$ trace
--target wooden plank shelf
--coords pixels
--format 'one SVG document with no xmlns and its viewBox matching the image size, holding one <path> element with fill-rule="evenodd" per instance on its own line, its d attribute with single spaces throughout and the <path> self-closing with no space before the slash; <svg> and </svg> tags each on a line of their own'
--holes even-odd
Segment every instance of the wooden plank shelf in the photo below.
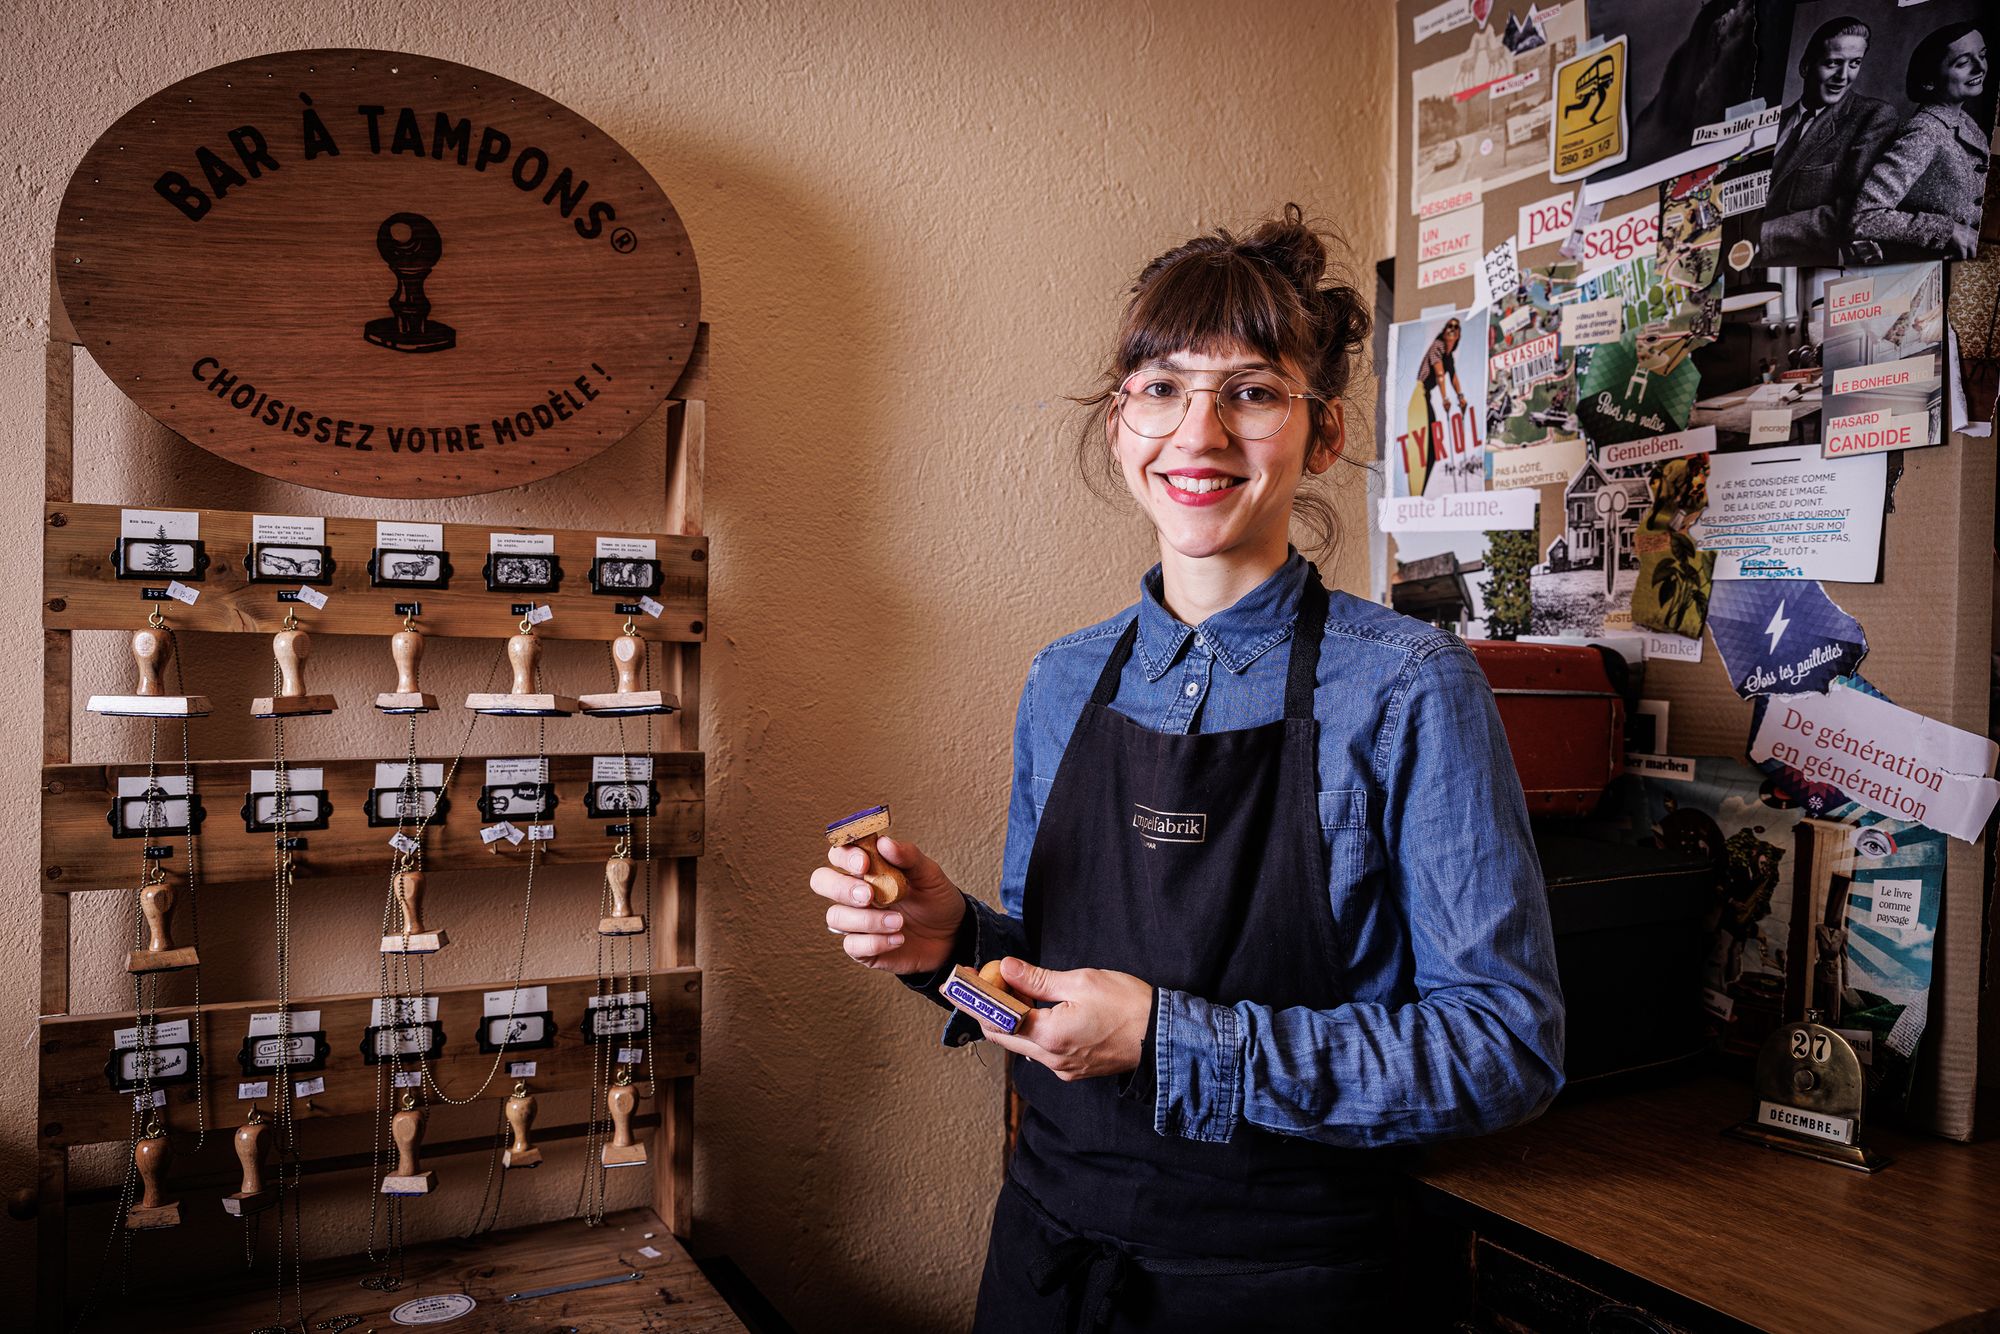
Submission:
<svg viewBox="0 0 2000 1334">
<path fill-rule="evenodd" d="M 114 838 L 110 817 L 120 777 L 144 777 L 144 765 L 46 765 L 43 770 L 42 888 L 50 894 L 133 888 L 142 845 L 167 846 L 173 853 L 160 863 L 176 884 L 185 873 L 183 837 Z M 375 760 L 293 761 L 290 769 L 322 768 L 327 802 L 326 829 L 293 828 L 303 845 L 294 855 L 301 876 L 372 874 L 388 876 L 395 853 L 387 845 L 395 826 L 371 826 L 364 806 L 375 779 Z M 270 761 L 195 761 L 194 786 L 204 814 L 199 830 L 202 886 L 271 882 L 274 833 L 249 831 L 244 812 L 252 769 L 270 769 Z M 449 806 L 425 831 L 425 865 L 436 872 L 527 864 L 529 842 L 482 844 L 479 831 L 491 821 L 480 812 L 486 757 L 465 757 L 443 792 Z M 592 815 L 590 808 L 592 755 L 551 755 L 546 758 L 557 801 L 552 820 L 503 815 L 518 827 L 554 823 L 556 836 L 539 844 L 539 858 L 548 865 L 602 862 L 616 846 L 611 827 L 628 822 L 625 814 Z M 654 859 L 698 856 L 703 849 L 705 756 L 699 751 L 668 751 L 653 755 L 658 805 L 651 818 L 651 852 Z M 179 766 L 160 766 L 156 773 L 177 778 Z M 418 762 L 444 764 L 449 773 L 450 757 L 429 757 Z M 636 836 L 632 855 L 642 857 L 646 849 Z"/>
<path fill-rule="evenodd" d="M 135 1025 L 133 1013 L 88 1016 L 49 1016 L 40 1020 L 40 1145 L 44 1150 L 125 1140 L 131 1132 L 132 1094 L 114 1087 L 109 1069 L 115 1032 Z M 161 1008 L 155 1018 L 160 1026 L 183 1020 L 200 1027 L 206 1071 L 205 1088 L 194 1081 L 160 1084 L 167 1097 L 161 1114 L 169 1129 L 193 1132 L 200 1124 L 200 1098 L 207 1092 L 206 1123 L 211 1129 L 230 1122 L 244 1105 L 236 1097 L 240 1081 L 274 1078 L 266 1073 L 247 1073 L 239 1062 L 252 1014 L 277 1010 L 275 1000 Z M 293 1103 L 299 1119 L 369 1115 L 377 1111 L 377 1066 L 366 1063 L 363 1053 L 376 993 L 292 998 L 291 1013 L 318 1010 L 326 1045 L 325 1068 L 294 1074 L 300 1079 L 325 1077 L 325 1090 Z M 522 987 L 547 986 L 553 1023 L 552 1046 L 510 1046 L 498 1072 L 479 1097 L 484 1101 L 504 1100 L 512 1090 L 505 1064 L 516 1059 L 536 1061 L 536 1092 L 589 1088 L 596 1047 L 584 1037 L 585 1016 L 599 980 L 594 976 L 523 980 Z M 699 1073 L 702 974 L 698 968 L 656 968 L 649 988 L 653 1025 L 652 1057 L 663 1086 Z M 432 989 L 444 1038 L 442 1051 L 429 1062 L 437 1083 L 453 1098 L 467 1097 L 495 1065 L 478 1040 L 486 992 L 507 990 L 504 982 Z M 646 988 L 642 973 L 633 986 Z M 257 1100 L 269 1112 L 270 1098 Z"/>
<path fill-rule="evenodd" d="M 303 1292 L 305 1327 L 385 1331 L 400 1327 L 390 1313 L 408 1301 L 449 1297 L 468 1299 L 475 1305 L 449 1323 L 454 1334 L 488 1331 L 563 1330 L 578 1334 L 740 1334 L 745 1328 L 653 1210 L 637 1209 L 609 1215 L 599 1227 L 571 1220 L 410 1247 L 403 1257 L 404 1283 L 392 1293 L 361 1286 L 358 1280 L 379 1269 L 361 1256 L 309 1265 Z M 216 1283 L 203 1291 L 180 1287 L 169 1301 L 150 1300 L 125 1310 L 110 1306 L 83 1327 L 86 1331 L 146 1329 L 153 1334 L 209 1334 L 217 1330 L 249 1330 L 271 1326 L 275 1310 L 271 1279 L 259 1276 Z M 640 1279 L 509 1302 L 510 1295 L 635 1272 Z"/>
<path fill-rule="evenodd" d="M 610 639 L 627 616 L 616 608 L 638 602 L 639 593 L 596 594 L 590 578 L 598 537 L 654 541 L 662 579 L 652 597 L 665 608 L 661 617 L 634 616 L 644 636 L 655 641 L 693 642 L 706 636 L 708 539 L 696 536 L 444 524 L 444 543 L 451 565 L 448 588 L 373 587 L 368 568 L 377 533 L 374 518 L 325 517 L 325 540 L 334 565 L 329 580 L 312 583 L 329 598 L 324 609 L 278 599 L 281 592 L 295 593 L 301 582 L 251 583 L 246 565 L 251 548 L 252 513 L 195 509 L 207 564 L 202 578 L 182 580 L 201 594 L 194 604 L 147 599 L 146 591 L 164 589 L 168 579 L 121 579 L 112 559 L 121 538 L 121 507 L 50 500 L 45 505 L 43 622 L 45 629 L 138 629 L 157 607 L 178 630 L 275 633 L 290 611 L 313 633 L 387 635 L 400 626 L 399 604 L 420 603 L 419 627 L 428 635 L 502 639 L 516 633 L 521 615 L 513 608 L 538 602 L 557 613 L 536 630 L 548 639 Z M 553 592 L 489 591 L 482 572 L 492 533 L 550 534 L 561 569 L 560 586 Z"/>
</svg>

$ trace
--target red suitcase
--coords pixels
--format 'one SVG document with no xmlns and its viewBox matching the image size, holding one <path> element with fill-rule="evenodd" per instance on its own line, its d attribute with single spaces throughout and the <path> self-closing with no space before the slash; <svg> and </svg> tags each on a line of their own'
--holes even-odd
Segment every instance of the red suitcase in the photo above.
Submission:
<svg viewBox="0 0 2000 1334">
<path fill-rule="evenodd" d="M 1606 785 L 1624 769 L 1625 702 L 1610 672 L 1604 652 L 1595 647 L 1470 640 L 1468 644 L 1492 688 L 1531 815 L 1586 816 L 1594 810 Z"/>
</svg>

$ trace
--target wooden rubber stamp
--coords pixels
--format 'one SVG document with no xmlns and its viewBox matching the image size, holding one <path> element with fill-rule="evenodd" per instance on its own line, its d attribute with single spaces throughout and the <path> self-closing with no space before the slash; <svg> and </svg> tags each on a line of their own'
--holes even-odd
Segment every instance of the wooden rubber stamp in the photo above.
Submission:
<svg viewBox="0 0 2000 1334">
<path fill-rule="evenodd" d="M 895 903 L 908 892 L 907 879 L 902 871 L 882 859 L 876 849 L 875 839 L 890 832 L 890 810 L 886 804 L 860 811 L 827 825 L 826 834 L 829 844 L 836 847 L 859 845 L 867 856 L 868 866 L 860 877 L 870 885 L 875 906 L 887 906 Z"/>
<path fill-rule="evenodd" d="M 419 1155 L 427 1114 L 410 1093 L 405 1092 L 401 1109 L 392 1118 L 392 1137 L 397 1153 L 396 1171 L 384 1177 L 381 1187 L 381 1194 L 396 1196 L 426 1195 L 436 1187 L 436 1173 L 420 1168 Z"/>
<path fill-rule="evenodd" d="M 533 631 L 532 623 L 524 619 L 520 624 L 519 632 L 508 640 L 506 652 L 512 674 L 511 689 L 504 694 L 474 693 L 467 696 L 466 707 L 475 712 L 488 715 L 562 717 L 572 715 L 579 706 L 575 698 L 537 691 L 541 646 Z"/>
<path fill-rule="evenodd" d="M 337 711 L 335 696 L 307 693 L 304 666 L 311 653 L 310 636 L 298 626 L 296 616 L 288 609 L 283 628 L 273 638 L 273 652 L 281 680 L 277 695 L 253 699 L 251 715 L 256 718 L 274 718 L 319 715 Z"/>
<path fill-rule="evenodd" d="M 646 642 L 637 634 L 635 624 L 628 618 L 621 634 L 613 639 L 610 646 L 615 675 L 614 691 L 608 693 L 588 694 L 578 697 L 582 712 L 594 716 L 630 716 L 673 713 L 678 707 L 677 697 L 658 690 L 641 689 L 641 676 L 647 657 Z"/>
<path fill-rule="evenodd" d="M 140 909 L 147 933 L 147 946 L 127 952 L 127 972 L 138 974 L 172 971 L 197 965 L 199 961 L 195 947 L 176 947 L 170 938 L 171 916 L 177 895 L 157 862 L 149 868 L 147 881 L 138 891 Z"/>
<path fill-rule="evenodd" d="M 168 1142 L 157 1117 L 148 1123 L 146 1136 L 136 1141 L 132 1151 L 142 1190 L 141 1199 L 127 1210 L 125 1225 L 128 1230 L 148 1230 L 178 1226 L 182 1220 L 179 1202 L 164 1199 L 163 1178 L 170 1156 Z"/>
<path fill-rule="evenodd" d="M 963 965 L 957 966 L 939 988 L 939 994 L 954 1007 L 1004 1033 L 1015 1033 L 1030 1007 L 1007 989 L 1001 976 L 1001 961 L 992 959 L 977 972 Z"/>
<path fill-rule="evenodd" d="M 163 684 L 164 672 L 172 651 L 172 642 L 165 630 L 165 620 L 155 608 L 146 627 L 134 633 L 130 648 L 137 668 L 137 685 L 132 695 L 98 695 L 89 697 L 87 710 L 104 716 L 156 717 L 201 717 L 210 714 L 210 703 L 204 696 L 166 695 Z"/>
<path fill-rule="evenodd" d="M 392 878 L 392 890 L 402 925 L 402 933 L 382 936 L 380 952 L 386 954 L 422 954 L 435 952 L 449 943 L 447 934 L 444 930 L 426 931 L 421 921 L 421 902 L 424 885 L 424 872 L 407 865 L 395 872 Z"/>
<path fill-rule="evenodd" d="M 381 713 L 397 715 L 425 713 L 437 710 L 438 704 L 435 696 L 421 691 L 419 685 L 419 671 L 425 644 L 424 636 L 414 627 L 414 616 L 406 615 L 403 627 L 391 639 L 392 660 L 396 670 L 396 682 L 394 690 L 377 695 L 375 706 Z"/>
<path fill-rule="evenodd" d="M 233 1216 L 243 1217 L 259 1213 L 275 1204 L 277 1199 L 276 1192 L 263 1185 L 261 1163 L 267 1126 L 253 1103 L 248 1119 L 235 1133 L 233 1139 L 234 1148 L 242 1168 L 240 1190 L 222 1198 L 222 1208 Z"/>
<path fill-rule="evenodd" d="M 603 1166 L 607 1168 L 640 1165 L 647 1162 L 647 1152 L 643 1143 L 636 1142 L 632 1135 L 631 1122 L 638 1094 L 632 1083 L 629 1069 L 621 1067 L 615 1083 L 607 1092 L 606 1099 L 613 1123 L 613 1139 L 602 1147 L 600 1157 Z"/>
<path fill-rule="evenodd" d="M 511 1134 L 511 1144 L 502 1154 L 502 1166 L 506 1169 L 538 1167 L 542 1161 L 542 1152 L 530 1144 L 529 1134 L 537 1109 L 537 1102 L 524 1083 L 517 1082 L 512 1093 L 504 1105 L 504 1115 Z"/>
<path fill-rule="evenodd" d="M 626 848 L 621 844 L 619 851 L 607 860 L 605 871 L 606 883 L 611 900 L 610 915 L 600 919 L 598 933 L 604 936 L 623 936 L 643 933 L 645 929 L 644 917 L 631 911 L 631 886 L 634 870 L 633 863 Z"/>
</svg>

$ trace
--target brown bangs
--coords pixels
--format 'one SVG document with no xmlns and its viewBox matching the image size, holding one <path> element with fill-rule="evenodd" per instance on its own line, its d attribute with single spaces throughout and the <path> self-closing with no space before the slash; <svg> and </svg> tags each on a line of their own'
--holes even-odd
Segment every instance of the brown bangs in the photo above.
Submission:
<svg viewBox="0 0 2000 1334">
<path fill-rule="evenodd" d="M 1294 290 L 1263 264 L 1239 253 L 1185 254 L 1145 281 L 1128 308 L 1118 343 L 1115 371 L 1119 380 L 1138 367 L 1183 352 L 1210 356 L 1237 347 L 1248 348 L 1275 366 L 1287 359 L 1310 375 L 1313 365 L 1309 347 L 1302 347 L 1296 331 L 1309 320 Z"/>
</svg>

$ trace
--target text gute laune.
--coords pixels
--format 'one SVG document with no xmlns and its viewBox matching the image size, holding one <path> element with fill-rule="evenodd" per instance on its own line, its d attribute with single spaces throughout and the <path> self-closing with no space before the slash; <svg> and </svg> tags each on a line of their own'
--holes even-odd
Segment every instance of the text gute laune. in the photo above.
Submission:
<svg viewBox="0 0 2000 1334">
<path fill-rule="evenodd" d="M 415 422 L 383 423 L 351 419 L 329 411 L 292 402 L 258 384 L 249 374 L 206 354 L 193 362 L 190 373 L 203 390 L 270 431 L 334 448 L 402 454 L 453 454 L 524 442 L 539 432 L 575 418 L 600 396 L 602 386 L 614 378 L 599 362 L 590 362 L 590 373 L 578 374 L 512 414 L 503 412 L 486 420 L 443 424 Z"/>
</svg>

